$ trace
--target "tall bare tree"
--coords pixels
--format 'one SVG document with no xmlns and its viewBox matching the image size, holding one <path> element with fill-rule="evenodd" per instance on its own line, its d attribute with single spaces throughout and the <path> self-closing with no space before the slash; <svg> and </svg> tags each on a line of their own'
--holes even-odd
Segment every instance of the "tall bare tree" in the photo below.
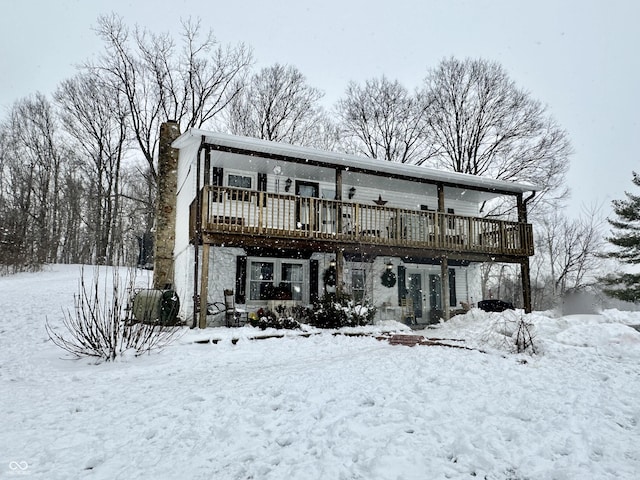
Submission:
<svg viewBox="0 0 640 480">
<path fill-rule="evenodd" d="M 10 112 L 8 121 L 2 126 L 4 139 L 3 164 L 5 180 L 5 204 L 13 213 L 15 233 L 24 246 L 23 253 L 29 261 L 39 265 L 45 262 L 56 261 L 60 239 L 60 183 L 63 153 L 60 146 L 58 129 L 55 114 L 49 101 L 40 93 L 16 102 Z"/>
<path fill-rule="evenodd" d="M 243 83 L 238 81 L 246 72 L 252 60 L 252 55 L 249 49 L 242 44 L 235 46 L 222 46 L 210 31 L 202 34 L 200 22 L 183 21 L 181 40 L 178 44 L 168 33 L 157 34 L 146 29 L 136 28 L 132 31 L 118 15 L 99 16 L 96 33 L 104 42 L 105 51 L 96 62 L 87 62 L 85 69 L 98 75 L 112 91 L 116 92 L 124 98 L 128 107 L 126 122 L 145 163 L 140 172 L 140 179 L 151 183 L 145 188 L 139 189 L 139 193 L 146 193 L 145 197 L 136 199 L 145 206 L 145 233 L 150 231 L 154 220 L 157 173 L 155 162 L 159 127 L 163 121 L 172 120 L 179 122 L 182 130 L 191 127 L 200 127 L 214 122 L 219 114 L 240 91 Z"/>
<path fill-rule="evenodd" d="M 568 291 L 582 288 L 595 279 L 595 275 L 600 269 L 602 261 L 599 255 L 603 247 L 602 225 L 603 221 L 598 207 L 593 207 L 584 212 L 580 218 L 571 220 L 557 211 L 552 212 L 540 220 L 536 233 L 536 241 L 537 255 L 542 261 L 534 263 L 535 275 L 544 279 L 547 286 L 546 294 L 553 299 L 561 297 Z"/>
<path fill-rule="evenodd" d="M 336 108 L 340 126 L 343 144 L 349 150 L 373 158 L 394 162 L 420 164 L 431 155 L 425 135 L 427 106 L 425 97 L 419 92 L 412 94 L 397 81 L 392 81 L 383 76 L 379 79 L 368 80 L 363 87 L 352 82 L 348 85 L 344 97 L 338 101 Z"/>
<path fill-rule="evenodd" d="M 105 44 L 105 51 L 96 63 L 87 63 L 86 68 L 97 73 L 127 100 L 129 110 L 127 118 L 132 132 L 147 163 L 153 179 L 157 175 L 154 162 L 159 124 L 167 120 L 179 121 L 182 129 L 200 127 L 214 119 L 240 91 L 240 85 L 236 80 L 245 73 L 252 60 L 252 55 L 249 49 L 242 44 L 234 47 L 221 45 L 210 30 L 202 37 L 200 22 L 187 21 L 182 24 L 182 49 L 177 48 L 175 40 L 167 33 L 157 34 L 144 29 L 135 28 L 133 34 L 118 15 L 99 16 L 96 32 Z"/>
<path fill-rule="evenodd" d="M 319 102 L 323 95 L 321 91 L 308 85 L 304 76 L 296 67 L 275 64 L 261 70 L 250 78 L 244 91 L 233 99 L 226 114 L 227 124 L 231 133 L 275 141 L 285 141 L 293 144 L 306 145 L 314 144 L 322 134 L 326 119 Z"/>
<path fill-rule="evenodd" d="M 91 73 L 84 73 L 63 82 L 55 93 L 55 98 L 59 106 L 62 123 L 73 144 L 75 151 L 86 159 L 84 171 L 87 179 L 88 199 L 88 221 L 93 237 L 93 263 L 110 265 L 118 261 L 115 254 L 120 250 L 122 236 L 118 229 L 121 203 L 120 190 L 121 167 L 127 148 L 127 111 L 123 97 L 113 93 L 99 77 Z"/>
<path fill-rule="evenodd" d="M 452 58 L 442 61 L 438 66 L 430 71 L 425 81 L 425 94 L 428 98 L 429 141 L 437 151 L 429 162 L 438 167 L 460 172 L 506 180 L 530 182 L 544 188 L 539 197 L 556 202 L 566 196 L 565 175 L 568 169 L 571 146 L 566 132 L 558 126 L 542 104 L 516 85 L 498 63 L 481 60 L 468 59 L 463 61 Z"/>
<path fill-rule="evenodd" d="M 163 120 L 170 119 L 178 121 L 183 129 L 194 127 L 198 128 L 214 120 L 242 90 L 244 84 L 237 79 L 243 78 L 252 62 L 252 51 L 243 44 L 235 46 L 224 46 L 219 43 L 211 30 L 203 34 L 200 20 L 190 20 L 182 22 L 182 48 L 177 50 L 175 41 L 167 34 L 154 34 L 147 31 L 136 31 L 136 39 L 143 66 L 151 73 L 154 80 L 153 86 L 160 104 Z"/>
</svg>

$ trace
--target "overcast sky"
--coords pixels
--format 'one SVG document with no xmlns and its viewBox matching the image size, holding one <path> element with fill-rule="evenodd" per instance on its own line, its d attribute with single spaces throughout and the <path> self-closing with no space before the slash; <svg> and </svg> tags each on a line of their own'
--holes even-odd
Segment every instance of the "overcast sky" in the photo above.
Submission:
<svg viewBox="0 0 640 480">
<path fill-rule="evenodd" d="M 611 199 L 622 198 L 625 190 L 632 190 L 631 170 L 640 170 L 640 157 L 638 153 L 640 98 L 640 2 L 633 0 L 493 0 L 419 0 L 369 1 L 330 0 L 307 2 L 299 0 L 222 2 L 214 0 L 145 1 L 141 0 L 3 0 L 0 22 L 0 117 L 4 115 L 15 100 L 39 91 L 50 96 L 60 81 L 75 74 L 75 65 L 99 53 L 102 46 L 92 30 L 99 14 L 118 13 L 131 26 L 137 24 L 155 31 L 178 31 L 180 18 L 200 18 L 204 26 L 211 26 L 221 43 L 243 42 L 253 49 L 257 68 L 277 62 L 296 66 L 307 77 L 309 84 L 325 92 L 325 105 L 329 107 L 342 95 L 349 81 L 361 82 L 384 74 L 411 89 L 420 84 L 428 70 L 447 56 L 481 58 L 499 61 L 516 83 L 548 106 L 550 113 L 568 132 L 575 150 L 568 179 L 572 194 L 570 215 L 577 215 L 582 205 L 602 204 L 609 213 Z"/>
</svg>

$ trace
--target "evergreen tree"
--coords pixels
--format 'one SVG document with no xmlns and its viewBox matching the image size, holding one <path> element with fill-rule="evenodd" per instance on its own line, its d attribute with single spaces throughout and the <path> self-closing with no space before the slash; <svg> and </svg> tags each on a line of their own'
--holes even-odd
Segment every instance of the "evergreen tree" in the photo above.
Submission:
<svg viewBox="0 0 640 480">
<path fill-rule="evenodd" d="M 618 219 L 607 219 L 614 229 L 614 235 L 606 239 L 617 249 L 604 255 L 609 258 L 613 258 L 623 263 L 634 265 L 640 264 L 640 196 L 625 192 L 627 198 L 623 200 L 612 200 L 613 210 Z M 618 273 L 609 275 L 600 279 L 605 285 L 604 291 L 608 295 L 625 301 L 634 302 L 640 301 L 640 273 Z M 633 184 L 640 188 L 640 174 L 633 172 Z"/>
</svg>

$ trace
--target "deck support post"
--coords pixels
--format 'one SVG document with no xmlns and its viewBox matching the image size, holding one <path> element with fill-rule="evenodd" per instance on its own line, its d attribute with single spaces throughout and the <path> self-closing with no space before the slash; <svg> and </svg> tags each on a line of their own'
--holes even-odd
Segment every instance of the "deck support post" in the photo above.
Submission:
<svg viewBox="0 0 640 480">
<path fill-rule="evenodd" d="M 445 321 L 450 319 L 450 295 L 449 278 L 448 259 L 445 255 L 441 259 L 441 295 L 443 318 Z"/>
<path fill-rule="evenodd" d="M 203 329 L 206 328 L 207 307 L 208 289 L 209 266 L 210 244 L 208 243 L 203 243 L 202 254 L 202 263 L 200 287 L 199 323 L 199 328 Z"/>
<path fill-rule="evenodd" d="M 520 261 L 521 271 L 522 290 L 523 298 L 523 307 L 526 313 L 531 313 L 532 309 L 531 283 L 530 280 L 530 268 L 529 257 L 525 257 Z"/>
<path fill-rule="evenodd" d="M 337 250 L 336 255 L 336 294 L 340 295 L 343 291 L 343 262 L 344 258 L 342 250 Z"/>
<path fill-rule="evenodd" d="M 336 294 L 341 294 L 343 289 L 343 250 L 338 249 L 335 256 L 336 266 Z M 343 179 L 342 169 L 337 168 L 335 171 L 335 200 L 342 202 Z M 343 232 L 341 203 L 338 204 L 336 223 L 338 234 Z"/>
<path fill-rule="evenodd" d="M 527 256 L 520 260 L 523 303 L 523 307 L 526 313 L 531 313 L 532 309 L 531 280 L 530 282 L 530 266 L 529 257 Z M 529 197 L 525 202 L 521 193 L 516 197 L 517 203 L 518 221 L 521 223 L 527 223 L 528 220 L 527 215 L 527 203 L 533 196 Z M 526 242 L 524 233 L 524 229 L 521 229 L 521 242 Z M 521 243 L 521 247 L 525 246 Z"/>
<path fill-rule="evenodd" d="M 335 221 L 336 227 L 336 233 L 340 234 L 343 233 L 343 228 L 342 207 L 341 203 L 342 197 L 342 169 L 335 169 L 335 200 L 338 201 L 336 211 L 336 217 Z"/>
</svg>

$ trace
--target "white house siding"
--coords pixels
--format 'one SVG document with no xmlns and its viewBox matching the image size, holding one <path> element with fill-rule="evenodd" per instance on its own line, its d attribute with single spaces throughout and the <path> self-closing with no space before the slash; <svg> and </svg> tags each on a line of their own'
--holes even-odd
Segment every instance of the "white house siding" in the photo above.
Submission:
<svg viewBox="0 0 640 480">
<path fill-rule="evenodd" d="M 383 192 L 379 189 L 360 186 L 356 186 L 356 192 L 351 201 L 367 204 L 372 204 L 381 196 L 383 200 L 387 201 L 385 207 L 400 208 L 414 210 L 420 210 L 423 205 L 433 211 L 437 211 L 437 195 L 435 187 L 422 184 L 411 184 L 407 182 L 401 184 L 397 183 L 390 185 L 399 188 L 396 190 L 387 188 Z M 478 204 L 474 202 L 467 202 L 446 198 L 446 188 L 445 190 L 445 210 L 453 207 L 455 214 L 459 215 L 476 216 L 478 213 Z M 343 198 L 347 198 L 346 194 L 351 186 L 346 184 Z"/>
<path fill-rule="evenodd" d="M 189 207 L 196 195 L 195 185 L 196 165 L 196 159 L 199 146 L 196 144 L 181 149 L 178 162 L 177 183 L 176 216 L 176 223 L 175 242 L 174 259 L 185 248 L 189 245 Z"/>
<path fill-rule="evenodd" d="M 193 290 L 194 280 L 193 276 L 194 248 L 191 244 L 179 251 L 174 252 L 174 288 L 180 299 L 180 316 L 184 319 L 188 319 L 192 318 L 193 312 Z"/>
<path fill-rule="evenodd" d="M 468 301 L 470 305 L 477 306 L 477 302 L 483 299 L 482 295 L 481 278 L 481 270 L 482 264 L 478 263 L 473 263 L 468 268 L 467 281 Z"/>
<path fill-rule="evenodd" d="M 419 270 L 425 274 L 440 274 L 440 266 L 404 263 L 398 258 L 381 256 L 370 262 L 345 262 L 343 273 L 343 282 L 347 292 L 352 293 L 352 275 L 354 270 L 361 270 L 365 272 L 365 297 L 378 308 L 377 318 L 383 320 L 400 320 L 400 309 L 398 301 L 398 280 L 391 289 L 381 284 L 381 276 L 386 269 L 388 260 L 393 264 L 393 271 L 397 276 L 398 264 L 403 266 L 408 270 Z M 210 270 L 208 288 L 208 302 L 223 302 L 223 290 L 228 289 L 236 290 L 236 257 L 246 255 L 245 249 L 230 247 L 211 247 L 210 252 Z M 193 314 L 193 271 L 194 247 L 190 245 L 175 256 L 176 264 L 175 288 L 181 300 L 181 316 L 189 320 Z M 481 298 L 478 263 L 465 267 L 452 267 L 455 271 L 457 307 L 461 306 L 460 301 L 475 303 Z M 328 253 L 313 253 L 310 260 L 318 261 L 318 279 L 319 297 L 324 293 L 323 275 L 336 255 Z M 199 265 L 202 265 L 202 249 L 199 249 Z M 248 310 L 256 310 L 258 305 L 248 306 Z M 425 314 L 429 307 L 425 306 Z"/>
<path fill-rule="evenodd" d="M 181 305 L 181 318 L 191 318 L 193 314 L 193 286 L 194 282 L 193 275 L 194 248 L 189 242 L 189 207 L 195 196 L 195 161 L 199 146 L 196 144 L 181 148 L 178 162 L 176 212 L 176 223 L 174 257 L 174 287 L 180 299 Z"/>
<path fill-rule="evenodd" d="M 212 247 L 210 250 L 210 269 L 208 285 L 208 302 L 224 302 L 224 295 L 223 293 L 225 289 L 236 290 L 236 260 L 237 256 L 242 256 L 246 254 L 244 249 L 232 247 Z"/>
<path fill-rule="evenodd" d="M 431 185 L 406 182 L 391 179 L 387 179 L 387 184 L 385 190 L 348 183 L 343 183 L 342 195 L 343 201 L 350 201 L 373 205 L 380 195 L 387 202 L 385 207 L 419 210 L 425 204 L 430 210 L 437 211 L 437 191 L 435 186 Z M 334 199 L 335 194 L 335 184 L 330 182 L 319 182 L 315 179 L 305 178 L 292 179 L 293 183 L 289 192 L 285 192 L 285 177 L 267 174 L 267 192 L 287 194 L 295 194 L 295 179 L 319 183 L 320 198 Z M 455 199 L 447 198 L 445 188 L 445 209 L 453 208 L 456 215 L 478 216 L 479 206 L 476 202 L 467 202 Z M 355 194 L 352 199 L 348 199 L 349 189 L 355 186 Z M 328 193 L 334 195 L 330 197 Z"/>
<path fill-rule="evenodd" d="M 208 279 L 208 291 L 207 302 L 224 302 L 223 291 L 230 288 L 235 291 L 236 267 L 236 256 L 246 254 L 242 248 L 220 247 L 211 247 L 209 253 L 210 269 Z M 192 318 L 193 312 L 194 261 L 194 247 L 190 245 L 175 256 L 175 289 L 181 300 L 181 318 Z M 198 281 L 200 280 L 202 261 L 202 251 L 201 247 L 198 251 L 198 262 L 199 266 Z"/>
</svg>

